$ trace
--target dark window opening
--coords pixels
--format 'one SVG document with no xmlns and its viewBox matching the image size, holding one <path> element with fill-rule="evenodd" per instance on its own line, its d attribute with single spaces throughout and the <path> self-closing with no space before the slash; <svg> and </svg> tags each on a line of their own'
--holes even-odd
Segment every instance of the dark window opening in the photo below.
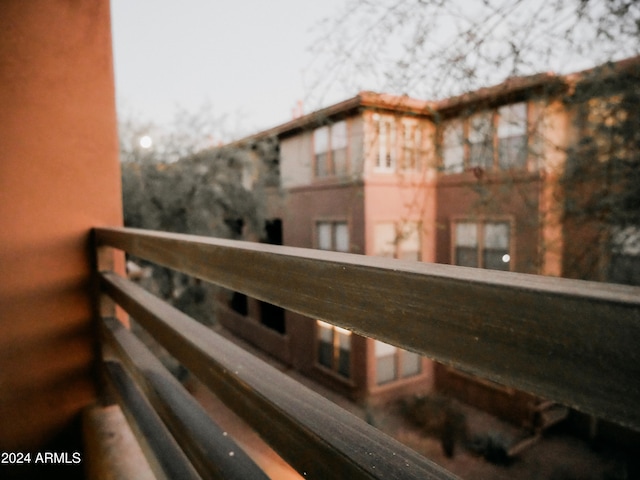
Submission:
<svg viewBox="0 0 640 480">
<path fill-rule="evenodd" d="M 259 303 L 260 313 L 260 320 L 263 325 L 281 334 L 286 334 L 285 312 L 283 308 L 262 301 Z M 283 240 L 282 223 L 281 219 L 272 219 L 265 222 L 265 236 L 261 242 L 273 245 L 282 245 Z"/>
<path fill-rule="evenodd" d="M 233 294 L 230 305 L 233 310 L 238 313 L 244 316 L 248 315 L 248 305 L 247 296 L 243 294 L 237 292 L 233 292 Z"/>
<path fill-rule="evenodd" d="M 282 308 L 265 302 L 260 302 L 260 311 L 261 323 L 265 326 L 276 331 L 281 334 L 286 334 L 286 325 L 284 311 Z"/>
</svg>

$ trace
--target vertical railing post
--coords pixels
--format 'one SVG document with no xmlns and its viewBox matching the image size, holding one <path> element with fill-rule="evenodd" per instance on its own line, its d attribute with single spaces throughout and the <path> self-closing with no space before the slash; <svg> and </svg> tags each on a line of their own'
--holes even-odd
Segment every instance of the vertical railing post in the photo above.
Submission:
<svg viewBox="0 0 640 480">
<path fill-rule="evenodd" d="M 96 362 L 95 366 L 99 392 L 99 402 L 104 405 L 110 405 L 116 402 L 105 387 L 102 368 L 102 359 L 109 356 L 108 348 L 100 339 L 100 325 L 103 318 L 116 318 L 129 329 L 130 325 L 129 317 L 101 287 L 99 273 L 104 272 L 124 272 L 125 268 L 124 259 L 124 253 L 112 247 L 100 244 L 97 240 L 95 230 L 91 230 L 89 244 L 89 255 L 92 271 L 91 282 L 93 319 L 95 344 L 94 350 Z"/>
<path fill-rule="evenodd" d="M 103 272 L 108 272 L 125 273 L 125 260 L 124 253 L 111 247 L 99 244 L 96 239 L 95 231 L 92 231 L 90 240 L 93 275 L 92 283 L 94 304 L 94 314 L 96 318 L 102 318 L 111 317 L 118 318 L 127 328 L 130 326 L 128 315 L 107 295 L 101 290 L 98 273 Z"/>
</svg>

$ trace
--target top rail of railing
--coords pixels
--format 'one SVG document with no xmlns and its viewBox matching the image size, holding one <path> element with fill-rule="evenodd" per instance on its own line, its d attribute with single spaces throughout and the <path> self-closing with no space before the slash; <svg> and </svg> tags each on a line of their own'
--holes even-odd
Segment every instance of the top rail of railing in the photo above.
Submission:
<svg viewBox="0 0 640 480">
<path fill-rule="evenodd" d="M 139 257 L 302 314 L 338 325 L 359 334 L 378 339 L 427 356 L 485 378 L 553 400 L 640 431 L 640 288 L 627 286 L 398 260 L 124 228 L 96 228 L 95 233 L 96 246 L 120 249 Z"/>
</svg>

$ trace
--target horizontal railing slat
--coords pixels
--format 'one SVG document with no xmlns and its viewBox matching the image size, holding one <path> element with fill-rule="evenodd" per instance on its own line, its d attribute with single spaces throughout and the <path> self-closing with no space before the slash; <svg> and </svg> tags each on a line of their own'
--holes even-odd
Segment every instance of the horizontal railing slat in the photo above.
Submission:
<svg viewBox="0 0 640 480">
<path fill-rule="evenodd" d="M 169 480 L 174 479 L 197 480 L 201 478 L 193 467 L 137 385 L 120 363 L 113 361 L 108 361 L 103 364 L 103 375 L 112 392 L 116 397 L 128 422 L 131 426 L 154 473 L 157 478 Z"/>
<path fill-rule="evenodd" d="M 305 315 L 334 323 L 360 334 L 403 347 L 488 379 L 557 401 L 591 414 L 640 430 L 640 288 L 591 282 L 370 257 L 131 229 L 96 229 L 97 244 L 112 246 L 140 257 Z"/>
<path fill-rule="evenodd" d="M 145 328 L 162 345 L 226 403 L 232 409 L 243 418 L 300 474 L 309 478 L 391 479 L 451 479 L 455 477 L 431 462 L 255 357 L 220 336 L 131 282 L 112 273 L 104 273 L 101 277 L 104 290 Z"/>
<path fill-rule="evenodd" d="M 141 341 L 114 318 L 105 318 L 102 322 L 102 332 L 105 344 L 118 354 L 118 359 L 132 371 L 137 384 L 142 386 L 144 393 L 184 452 L 203 479 L 238 480 L 253 479 L 260 480 L 269 478 L 240 447 L 237 443 L 218 426 L 197 402 L 146 347 Z"/>
</svg>

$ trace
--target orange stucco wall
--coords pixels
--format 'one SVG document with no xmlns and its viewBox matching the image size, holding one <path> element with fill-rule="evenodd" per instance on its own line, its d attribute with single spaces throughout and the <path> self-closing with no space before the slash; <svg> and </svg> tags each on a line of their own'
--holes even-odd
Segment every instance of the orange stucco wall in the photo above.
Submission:
<svg viewBox="0 0 640 480">
<path fill-rule="evenodd" d="M 121 224 L 122 218 L 111 42 L 109 0 L 3 0 L 0 4 L 0 283 L 0 450 L 35 449 L 50 445 L 66 433 L 82 408 L 96 399 L 95 381 L 91 372 L 94 356 L 94 342 L 91 328 L 92 306 L 89 285 L 90 267 L 88 247 L 89 230 L 92 226 Z"/>
<path fill-rule="evenodd" d="M 405 223 L 419 224 L 421 228 L 420 233 L 420 260 L 426 262 L 433 262 L 435 258 L 435 234 L 436 196 L 435 173 L 427 175 L 415 174 L 413 178 L 403 178 L 393 175 L 382 175 L 373 178 L 369 178 L 365 184 L 365 209 L 366 241 L 365 254 L 370 255 L 376 255 L 375 246 L 375 224 L 387 222 L 401 225 Z"/>
</svg>

